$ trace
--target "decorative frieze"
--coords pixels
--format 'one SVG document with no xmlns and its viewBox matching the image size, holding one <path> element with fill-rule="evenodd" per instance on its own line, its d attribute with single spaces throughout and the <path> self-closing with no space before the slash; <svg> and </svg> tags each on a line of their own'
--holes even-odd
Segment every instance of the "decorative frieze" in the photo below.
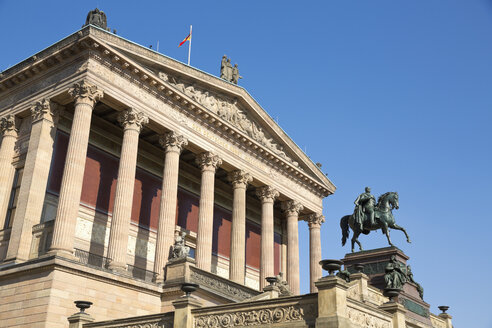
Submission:
<svg viewBox="0 0 492 328">
<path fill-rule="evenodd" d="M 134 129 L 140 131 L 143 126 L 148 123 L 149 119 L 144 113 L 133 108 L 130 108 L 119 113 L 117 119 L 124 129 Z"/>
<path fill-rule="evenodd" d="M 182 135 L 177 134 L 176 132 L 172 131 L 160 136 L 159 139 L 159 143 L 163 149 L 167 152 L 167 151 L 171 151 L 180 153 L 184 147 L 188 144 L 188 140 Z"/>
<path fill-rule="evenodd" d="M 350 321 L 360 327 L 367 328 L 390 328 L 391 324 L 390 320 L 385 320 L 381 318 L 376 317 L 371 313 L 367 313 L 360 310 L 352 307 L 347 307 L 347 315 Z"/>
<path fill-rule="evenodd" d="M 301 306 L 296 304 L 297 305 L 285 306 L 281 306 L 261 309 L 257 310 L 239 311 L 230 313 L 201 315 L 196 316 L 194 322 L 194 327 L 200 328 L 219 327 L 233 327 L 248 326 L 263 325 L 285 323 L 300 321 L 304 321 L 305 314 L 304 310 Z"/>
<path fill-rule="evenodd" d="M 237 287 L 232 284 L 226 279 L 221 279 L 216 276 L 212 274 L 206 274 L 202 271 L 199 271 L 193 268 L 190 277 L 191 281 L 200 285 L 201 288 L 207 288 L 236 301 L 242 301 L 249 298 L 256 296 L 258 293 L 252 291 L 250 292 L 247 287 L 241 288 Z"/>
<path fill-rule="evenodd" d="M 238 103 L 237 99 L 229 99 L 204 89 L 197 88 L 195 84 L 188 84 L 181 81 L 175 77 L 163 72 L 159 72 L 159 77 L 163 80 L 167 82 L 175 88 L 203 106 L 247 135 L 276 154 L 299 168 L 298 162 L 292 160 L 284 151 L 283 147 L 276 143 L 272 137 L 267 133 L 255 122 L 249 117 L 247 113 Z"/>
</svg>

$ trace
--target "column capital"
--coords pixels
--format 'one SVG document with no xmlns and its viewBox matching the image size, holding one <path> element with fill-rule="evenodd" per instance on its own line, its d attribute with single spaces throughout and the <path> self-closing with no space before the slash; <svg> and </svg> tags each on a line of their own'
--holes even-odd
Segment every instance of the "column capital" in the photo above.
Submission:
<svg viewBox="0 0 492 328">
<path fill-rule="evenodd" d="M 182 135 L 180 135 L 173 131 L 160 135 L 159 140 L 159 144 L 160 144 L 162 148 L 164 148 L 166 152 L 175 152 L 180 153 L 184 147 L 188 144 L 188 140 Z"/>
<path fill-rule="evenodd" d="M 324 224 L 325 220 L 325 217 L 320 213 L 313 213 L 309 215 L 308 215 L 306 220 L 308 223 L 309 228 L 320 228 L 323 222 Z"/>
<path fill-rule="evenodd" d="M 32 117 L 32 121 L 33 123 L 40 120 L 44 119 L 51 122 L 54 122 L 58 111 L 57 108 L 57 104 L 53 103 L 48 98 L 44 98 L 41 100 L 36 102 L 32 105 L 30 109 Z"/>
<path fill-rule="evenodd" d="M 242 170 L 235 170 L 228 173 L 228 179 L 232 184 L 234 188 L 246 188 L 248 184 L 253 180 L 252 175 Z"/>
<path fill-rule="evenodd" d="M 222 159 L 217 155 L 211 152 L 203 152 L 196 157 L 196 162 L 200 167 L 203 171 L 215 171 L 222 163 Z"/>
<path fill-rule="evenodd" d="M 129 108 L 119 113 L 117 119 L 119 123 L 120 123 L 124 130 L 131 129 L 136 130 L 140 132 L 143 126 L 149 122 L 148 117 L 141 111 L 139 111 L 134 108 Z"/>
<path fill-rule="evenodd" d="M 93 106 L 103 95 L 103 91 L 96 86 L 87 82 L 87 81 L 83 80 L 83 81 L 75 83 L 72 88 L 68 90 L 69 95 L 74 98 L 76 103 L 79 102 L 84 102 Z"/>
<path fill-rule="evenodd" d="M 264 186 L 257 188 L 256 193 L 257 197 L 263 202 L 272 202 L 279 196 L 279 192 L 277 190 L 270 186 Z"/>
<path fill-rule="evenodd" d="M 300 211 L 303 210 L 304 207 L 297 201 L 293 200 L 289 200 L 281 203 L 281 207 L 284 212 L 286 212 L 287 215 L 299 215 Z"/>
<path fill-rule="evenodd" d="M 12 136 L 16 137 L 18 131 L 16 127 L 15 117 L 13 114 L 9 114 L 0 119 L 0 134 L 4 136 Z"/>
</svg>

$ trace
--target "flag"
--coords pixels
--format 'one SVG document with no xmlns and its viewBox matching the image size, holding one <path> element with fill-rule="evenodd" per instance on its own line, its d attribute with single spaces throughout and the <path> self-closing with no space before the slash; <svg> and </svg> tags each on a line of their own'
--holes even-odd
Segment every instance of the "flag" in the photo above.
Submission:
<svg viewBox="0 0 492 328">
<path fill-rule="evenodd" d="M 186 41 L 190 41 L 191 39 L 191 31 L 190 34 L 180 43 L 178 47 L 181 47 Z"/>
</svg>

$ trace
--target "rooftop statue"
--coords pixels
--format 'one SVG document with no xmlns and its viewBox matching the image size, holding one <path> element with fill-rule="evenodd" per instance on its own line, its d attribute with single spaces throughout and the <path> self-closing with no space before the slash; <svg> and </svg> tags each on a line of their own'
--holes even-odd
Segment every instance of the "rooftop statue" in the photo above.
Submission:
<svg viewBox="0 0 492 328">
<path fill-rule="evenodd" d="M 408 281 L 414 283 L 416 286 L 420 296 L 423 299 L 424 290 L 422 286 L 414 280 L 412 271 L 411 270 L 411 266 L 409 265 L 408 264 L 406 272 L 406 276 Z"/>
<path fill-rule="evenodd" d="M 243 78 L 239 73 L 238 66 L 236 63 L 233 68 L 229 58 L 228 59 L 226 55 L 224 55 L 221 60 L 220 78 L 232 83 L 237 84 L 238 84 L 238 80 Z"/>
<path fill-rule="evenodd" d="M 404 284 L 407 282 L 407 276 L 399 262 L 397 261 L 396 256 L 392 255 L 390 262 L 386 265 L 384 279 L 386 284 L 385 288 L 402 289 Z"/>
<path fill-rule="evenodd" d="M 373 230 L 381 229 L 386 236 L 389 244 L 394 246 L 390 239 L 389 228 L 403 231 L 407 239 L 407 242 L 410 243 L 410 239 L 405 229 L 396 224 L 392 212 L 393 209 L 399 209 L 398 192 L 388 192 L 380 196 L 376 204 L 375 198 L 371 193 L 370 187 L 366 187 L 365 192 L 358 196 L 355 202 L 355 208 L 353 214 L 342 217 L 340 224 L 342 231 L 342 244 L 344 246 L 349 236 L 349 226 L 353 232 L 353 236 L 351 240 L 351 251 L 354 252 L 354 246 L 356 242 L 361 250 L 363 250 L 358 238 L 361 233 L 368 234 Z"/>
<path fill-rule="evenodd" d="M 82 27 L 89 25 L 93 25 L 101 28 L 105 30 L 110 31 L 110 28 L 107 27 L 107 18 L 105 13 L 97 8 L 95 9 L 90 11 L 87 16 L 85 24 Z"/>
</svg>

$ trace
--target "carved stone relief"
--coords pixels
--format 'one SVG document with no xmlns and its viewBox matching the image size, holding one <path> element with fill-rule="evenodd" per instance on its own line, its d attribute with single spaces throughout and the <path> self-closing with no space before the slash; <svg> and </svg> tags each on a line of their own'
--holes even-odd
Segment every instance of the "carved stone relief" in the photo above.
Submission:
<svg viewBox="0 0 492 328">
<path fill-rule="evenodd" d="M 355 324 L 361 327 L 368 328 L 390 328 L 390 322 L 376 317 L 372 314 L 366 313 L 359 310 L 355 308 L 348 307 L 347 314 L 350 321 Z"/>
<path fill-rule="evenodd" d="M 159 72 L 159 77 L 170 84 L 175 88 L 183 93 L 237 128 L 259 143 L 272 151 L 277 155 L 288 161 L 298 168 L 299 166 L 298 162 L 294 161 L 284 152 L 283 147 L 275 142 L 273 138 L 266 133 L 257 123 L 255 123 L 239 105 L 236 99 L 231 100 L 219 95 L 197 87 L 192 84 L 187 84 L 181 81 L 177 78 L 163 72 Z"/>
<path fill-rule="evenodd" d="M 191 271 L 191 280 L 195 283 L 199 284 L 200 286 L 205 287 L 226 295 L 234 299 L 239 300 L 244 300 L 257 295 L 255 294 L 249 293 L 245 290 L 238 288 L 227 283 L 219 279 L 201 273 L 196 271 Z"/>
<path fill-rule="evenodd" d="M 250 326 L 292 322 L 304 320 L 304 310 L 298 305 L 291 305 L 293 306 L 276 307 L 257 310 L 243 311 L 221 314 L 215 314 L 195 316 L 194 327 L 200 328 L 217 327 L 229 327 Z"/>
</svg>

